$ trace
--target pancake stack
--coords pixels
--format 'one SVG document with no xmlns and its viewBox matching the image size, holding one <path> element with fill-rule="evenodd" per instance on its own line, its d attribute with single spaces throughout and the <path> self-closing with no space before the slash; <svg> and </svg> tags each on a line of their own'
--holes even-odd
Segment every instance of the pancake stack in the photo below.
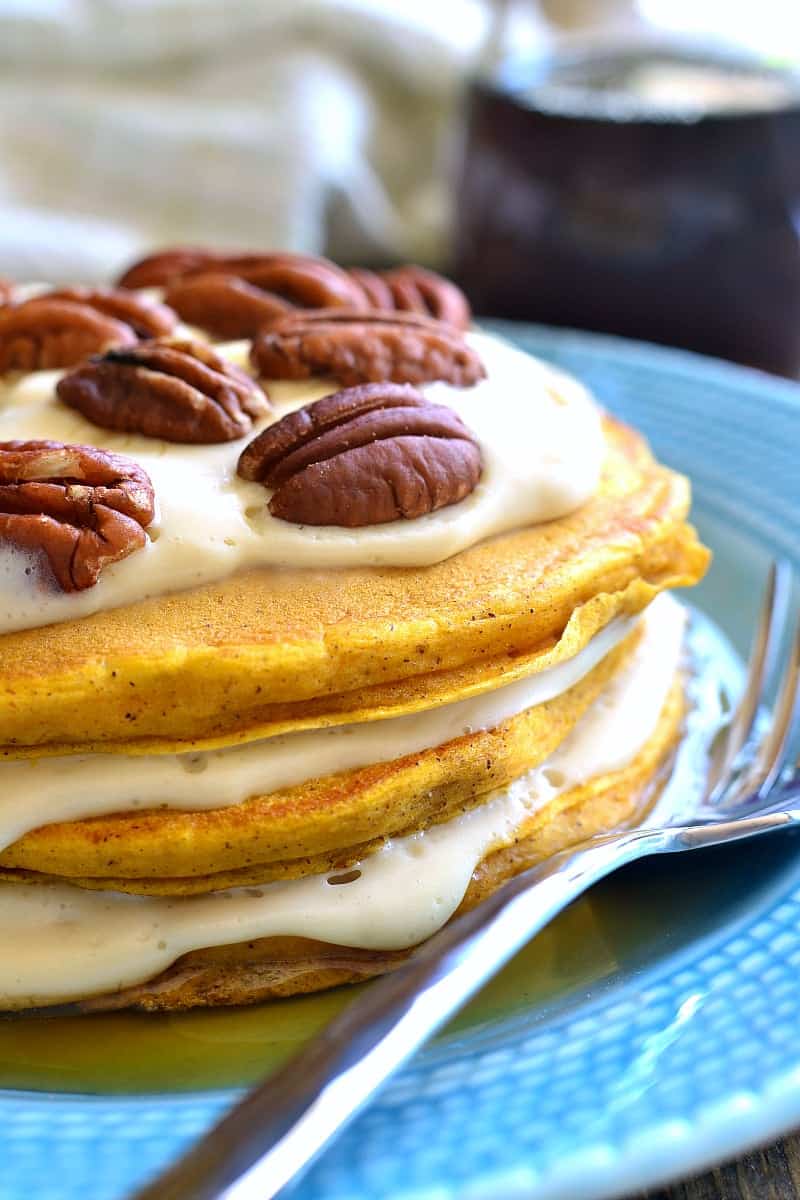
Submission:
<svg viewBox="0 0 800 1200">
<path fill-rule="evenodd" d="M 654 459 L 642 437 L 603 412 L 577 382 L 470 326 L 467 301 L 449 281 L 414 266 L 376 274 L 305 257 L 179 248 L 135 263 L 114 288 L 6 292 L 0 325 L 0 1009 L 173 1009 L 254 1002 L 362 980 L 393 968 L 456 914 L 476 904 L 518 871 L 592 835 L 640 819 L 669 774 L 684 716 L 683 608 L 664 592 L 699 581 L 709 558 L 688 522 L 689 484 Z"/>
</svg>

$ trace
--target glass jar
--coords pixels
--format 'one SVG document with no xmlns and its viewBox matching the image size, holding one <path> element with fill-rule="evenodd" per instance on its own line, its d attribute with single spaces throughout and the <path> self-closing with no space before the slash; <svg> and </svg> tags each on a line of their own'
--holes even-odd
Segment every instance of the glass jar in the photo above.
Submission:
<svg viewBox="0 0 800 1200">
<path fill-rule="evenodd" d="M 741 54 L 673 41 L 613 47 L 558 49 L 534 61 L 506 62 L 491 77 L 472 84 L 468 104 L 466 148 L 459 193 L 454 272 L 479 312 L 617 333 L 687 347 L 792 376 L 800 371 L 800 87 L 796 74 L 767 67 Z"/>
</svg>

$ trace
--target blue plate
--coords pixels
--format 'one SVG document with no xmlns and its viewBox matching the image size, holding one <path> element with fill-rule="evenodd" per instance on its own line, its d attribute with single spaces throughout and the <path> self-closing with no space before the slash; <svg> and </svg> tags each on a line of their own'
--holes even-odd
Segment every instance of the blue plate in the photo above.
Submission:
<svg viewBox="0 0 800 1200">
<path fill-rule="evenodd" d="M 784 833 L 744 846 L 673 861 L 640 863 L 599 887 L 511 968 L 513 974 L 490 985 L 480 1003 L 415 1060 L 290 1193 L 297 1200 L 466 1200 L 598 1198 L 639 1189 L 693 1171 L 800 1124 L 800 841 Z M 799 512 L 800 387 L 693 355 L 609 338 L 523 326 L 498 325 L 513 340 L 584 378 L 610 409 L 644 429 L 661 457 L 693 477 L 698 525 L 717 555 L 712 572 L 695 596 L 744 652 L 766 566 L 772 556 L 788 556 L 800 571 Z M 0 1094 L 0 1197 L 4 1200 L 112 1200 L 176 1154 L 229 1105 L 236 1093 L 230 1090 L 176 1095 L 87 1096 L 11 1091 Z"/>
</svg>

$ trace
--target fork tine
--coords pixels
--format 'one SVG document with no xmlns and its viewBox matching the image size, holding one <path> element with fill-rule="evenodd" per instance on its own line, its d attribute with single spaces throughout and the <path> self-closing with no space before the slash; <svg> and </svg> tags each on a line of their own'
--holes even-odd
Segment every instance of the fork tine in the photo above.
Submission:
<svg viewBox="0 0 800 1200">
<path fill-rule="evenodd" d="M 759 799 L 764 799 L 779 777 L 786 763 L 793 730 L 800 712 L 800 619 L 793 638 L 789 662 L 783 674 L 774 710 L 771 727 L 759 745 L 752 768 L 745 773 L 729 798 L 734 803 L 746 796 L 756 794 Z"/>
<path fill-rule="evenodd" d="M 729 725 L 723 749 L 716 762 L 711 765 L 707 787 L 707 800 L 712 803 L 719 798 L 731 781 L 735 762 L 752 733 L 758 712 L 763 702 L 767 683 L 770 676 L 786 619 L 791 581 L 791 568 L 784 559 L 771 563 L 751 648 L 745 685 L 734 715 Z"/>
</svg>

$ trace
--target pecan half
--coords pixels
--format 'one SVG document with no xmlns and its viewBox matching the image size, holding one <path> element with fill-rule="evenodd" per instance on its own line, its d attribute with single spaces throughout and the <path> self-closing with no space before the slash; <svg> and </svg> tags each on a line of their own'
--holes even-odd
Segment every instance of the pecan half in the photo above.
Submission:
<svg viewBox="0 0 800 1200">
<path fill-rule="evenodd" d="M 170 333 L 176 324 L 176 315 L 167 307 L 121 289 L 72 287 L 45 293 L 19 305 L 11 304 L 0 313 L 0 371 L 25 370 L 74 366 L 92 354 L 111 348 L 133 344 L 140 338 L 152 338 Z"/>
<path fill-rule="evenodd" d="M 381 383 L 358 386 L 331 394 L 284 417 L 260 433 L 239 457 L 238 475 L 275 489 L 268 506 L 272 516 L 298 524 L 359 527 L 418 517 L 462 500 L 476 487 L 482 471 L 481 453 L 471 433 L 452 409 L 430 403 L 423 395 L 408 385 Z"/>
<path fill-rule="evenodd" d="M 366 309 L 367 305 L 362 290 L 346 271 L 327 259 L 288 253 L 273 254 L 231 255 L 223 259 L 224 270 L 297 307 L 314 309 L 346 307 L 353 309 Z"/>
<path fill-rule="evenodd" d="M 43 298 L 50 300 L 61 300 L 87 305 L 94 310 L 127 324 L 140 339 L 147 339 L 168 336 L 177 324 L 176 314 L 167 306 L 120 288 L 93 288 L 76 286 L 47 292 Z"/>
<path fill-rule="evenodd" d="M 268 295 L 276 308 L 263 310 L 269 322 L 284 308 L 320 308 L 347 307 L 355 310 L 406 311 L 430 316 L 463 330 L 469 327 L 471 316 L 467 299 L 455 284 L 433 271 L 412 264 L 381 272 L 356 267 L 345 270 L 325 258 L 289 253 L 231 252 L 191 247 L 180 247 L 153 254 L 130 267 L 119 280 L 119 287 L 130 288 L 165 286 L 169 289 L 165 299 L 184 319 L 219 337 L 252 337 L 260 314 L 255 294 L 229 286 L 225 295 L 218 282 L 213 289 L 189 286 L 189 280 L 201 275 L 226 276 L 236 278 Z"/>
<path fill-rule="evenodd" d="M 344 309 L 289 313 L 270 328 L 261 330 L 252 343 L 251 358 L 263 377 L 279 379 L 303 379 L 315 375 L 332 376 L 345 386 L 372 381 L 386 381 L 420 383 L 441 380 L 461 387 L 470 386 L 485 376 L 485 370 L 478 356 L 455 330 L 441 322 L 415 314 L 355 313 Z"/>
<path fill-rule="evenodd" d="M 216 337 L 230 338 L 251 337 L 263 326 L 270 323 L 295 307 L 308 308 L 348 307 L 364 309 L 368 307 L 363 291 L 347 272 L 326 260 L 291 254 L 225 256 L 214 272 L 190 270 L 168 286 L 164 299 L 186 320 Z"/>
<path fill-rule="evenodd" d="M 439 274 L 416 265 L 407 265 L 390 270 L 378 272 L 363 268 L 349 268 L 349 275 L 361 286 L 371 308 L 383 312 L 402 311 L 413 312 L 442 321 L 460 330 L 466 330 L 471 322 L 471 311 L 466 296 L 456 285 Z"/>
<path fill-rule="evenodd" d="M 471 321 L 471 311 L 465 295 L 455 284 L 436 273 L 416 265 L 407 265 L 383 273 L 382 277 L 393 298 L 393 307 L 399 311 L 409 311 L 431 316 L 461 330 L 467 329 Z"/>
<path fill-rule="evenodd" d="M 0 541 L 46 559 L 55 582 L 66 593 L 94 586 L 103 568 L 145 546 L 146 540 L 144 529 L 154 517 L 154 492 L 148 475 L 136 464 L 127 458 L 88 446 L 67 444 L 51 441 L 0 441 Z"/>
<path fill-rule="evenodd" d="M 187 341 L 145 343 L 123 351 L 113 351 L 93 359 L 59 381 L 56 391 L 60 400 L 102 428 L 141 434 L 173 442 L 201 444 L 223 442 L 241 437 L 252 429 L 253 419 L 270 411 L 267 397 L 250 377 L 203 344 Z"/>
<path fill-rule="evenodd" d="M 380 311 L 394 311 L 396 307 L 392 292 L 381 273 L 366 268 L 352 267 L 347 270 L 351 277 L 361 288 L 366 298 L 370 308 Z"/>
<path fill-rule="evenodd" d="M 11 305 L 0 310 L 0 372 L 17 370 L 25 371 L 72 366 L 90 355 L 110 348 L 136 344 L 137 336 L 129 325 L 97 311 L 87 305 L 45 297 L 38 297 L 17 305 Z"/>
<path fill-rule="evenodd" d="M 214 337 L 223 339 L 252 338 L 261 327 L 290 310 L 292 306 L 287 302 L 235 276 L 222 273 L 212 273 L 186 276 L 173 281 L 166 290 L 165 297 L 173 309 L 188 323 L 204 330 Z"/>
<path fill-rule="evenodd" d="M 299 305 L 313 307 L 363 304 L 363 292 L 344 269 L 324 258 L 285 252 L 246 252 L 234 253 L 200 247 L 177 247 L 148 256 L 127 269 L 119 279 L 118 286 L 131 289 L 166 285 L 192 275 L 222 272 L 259 286 Z"/>
<path fill-rule="evenodd" d="M 118 279 L 117 286 L 121 288 L 134 289 L 163 286 L 173 279 L 183 275 L 193 268 L 206 269 L 212 268 L 222 256 L 219 252 L 202 247 L 175 247 L 149 255 L 128 267 Z"/>
</svg>

